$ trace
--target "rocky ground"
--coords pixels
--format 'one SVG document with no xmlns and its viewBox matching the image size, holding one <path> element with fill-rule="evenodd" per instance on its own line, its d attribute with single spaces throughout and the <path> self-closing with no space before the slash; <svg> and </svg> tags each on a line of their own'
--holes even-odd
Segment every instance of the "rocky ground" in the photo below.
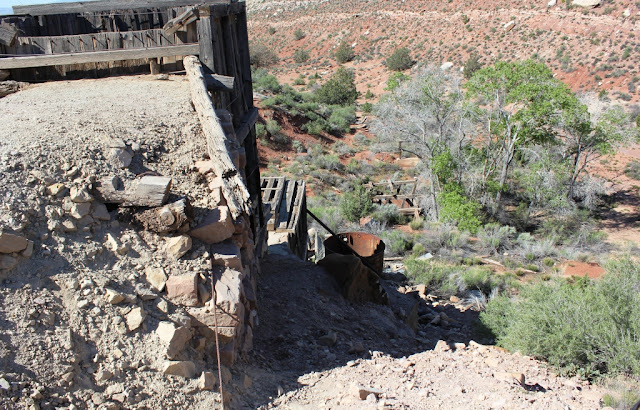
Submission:
<svg viewBox="0 0 640 410">
<path fill-rule="evenodd" d="M 208 194 L 195 183 L 202 178 L 192 164 L 204 158 L 202 137 L 190 105 L 186 78 L 170 77 L 163 82 L 149 75 L 35 85 L 0 100 L 4 123 L 0 131 L 0 251 L 2 262 L 0 295 L 0 408 L 86 408 L 117 409 L 212 408 L 219 404 L 219 394 L 213 391 L 216 366 L 186 313 L 163 289 L 165 279 L 189 273 L 206 280 L 210 272 L 206 248 L 196 240 L 185 250 L 167 246 L 175 237 L 150 233 L 124 219 L 119 210 L 107 208 L 89 194 L 88 186 L 99 177 L 114 174 L 126 179 L 147 171 L 173 177 L 172 196 L 188 196 L 195 208 L 209 206 Z M 583 382 L 554 375 L 541 362 L 492 347 L 476 329 L 478 311 L 465 300 L 442 301 L 430 296 L 427 288 L 407 286 L 399 274 L 387 273 L 385 284 L 392 306 L 348 303 L 331 277 L 320 267 L 297 260 L 280 245 L 271 246 L 258 279 L 258 303 L 253 352 L 222 375 L 232 408 L 521 408 L 599 408 L 603 389 Z M 195 296 L 205 300 L 206 287 Z"/>
</svg>

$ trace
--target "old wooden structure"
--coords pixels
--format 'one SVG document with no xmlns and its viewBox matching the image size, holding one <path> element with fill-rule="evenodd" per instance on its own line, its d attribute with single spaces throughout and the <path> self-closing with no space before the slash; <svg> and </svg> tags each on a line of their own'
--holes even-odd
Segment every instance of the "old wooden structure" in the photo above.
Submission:
<svg viewBox="0 0 640 410">
<path fill-rule="evenodd" d="M 372 191 L 374 203 L 383 204 L 393 204 L 397 207 L 400 214 L 405 215 L 412 215 L 417 218 L 423 213 L 423 209 L 417 205 L 417 200 L 418 196 L 416 193 L 418 179 L 396 181 L 392 180 L 368 184 L 367 187 Z"/>
<path fill-rule="evenodd" d="M 198 55 L 202 69 L 202 77 L 210 94 L 213 107 L 220 118 L 226 139 L 232 137 L 236 146 L 232 147 L 248 192 L 252 229 L 257 247 L 264 226 L 258 158 L 254 125 L 258 114 L 253 102 L 245 3 L 227 0 L 99 0 L 88 2 L 62 3 L 14 7 L 15 16 L 0 16 L 0 72 L 10 73 L 9 79 L 32 82 L 65 79 L 91 78 L 116 74 L 173 71 L 184 70 L 183 56 Z"/>
<path fill-rule="evenodd" d="M 268 213 L 264 216 L 267 221 L 267 229 L 272 232 L 283 232 L 288 234 L 288 242 L 289 248 L 300 258 L 306 261 L 308 247 L 306 189 L 306 185 L 304 181 L 288 180 L 282 177 L 264 177 L 261 182 L 262 190 L 262 201 L 267 205 Z"/>
</svg>

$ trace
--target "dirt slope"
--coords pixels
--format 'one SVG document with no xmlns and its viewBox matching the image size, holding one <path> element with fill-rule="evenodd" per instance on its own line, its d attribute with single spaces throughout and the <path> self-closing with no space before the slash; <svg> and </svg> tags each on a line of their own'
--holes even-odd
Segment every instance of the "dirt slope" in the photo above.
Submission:
<svg viewBox="0 0 640 410">
<path fill-rule="evenodd" d="M 389 74 L 382 62 L 398 47 L 408 47 L 416 61 L 425 61 L 438 66 L 448 61 L 454 63 L 454 70 L 459 70 L 470 55 L 477 53 L 483 64 L 491 64 L 497 60 L 525 59 L 536 55 L 546 61 L 560 79 L 570 84 L 574 91 L 594 91 L 607 90 L 615 100 L 617 92 L 627 94 L 634 101 L 638 101 L 636 86 L 637 64 L 640 60 L 640 45 L 635 38 L 639 25 L 638 4 L 631 1 L 605 2 L 598 8 L 567 7 L 563 1 L 549 8 L 546 1 L 475 1 L 455 0 L 443 2 L 413 0 L 327 1 L 318 0 L 312 1 L 286 2 L 267 0 L 250 0 L 248 4 L 250 36 L 254 41 L 264 43 L 277 52 L 282 60 L 276 67 L 279 77 L 290 77 L 317 72 L 323 75 L 338 66 L 331 53 L 343 41 L 353 47 L 357 59 L 346 65 L 355 69 L 358 88 L 363 93 L 370 89 L 376 95 L 381 94 Z M 292 59 L 295 51 L 301 49 L 308 51 L 311 59 L 306 63 L 296 65 Z M 508 31 L 504 25 L 515 20 L 515 26 Z M 305 37 L 298 39 L 293 35 L 299 29 Z"/>
</svg>

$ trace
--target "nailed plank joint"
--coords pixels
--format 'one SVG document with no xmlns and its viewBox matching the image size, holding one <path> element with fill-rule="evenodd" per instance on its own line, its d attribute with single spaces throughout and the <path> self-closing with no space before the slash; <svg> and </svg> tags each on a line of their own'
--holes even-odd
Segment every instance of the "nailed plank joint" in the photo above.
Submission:
<svg viewBox="0 0 640 410">
<path fill-rule="evenodd" d="M 186 45 L 179 45 L 148 48 L 101 51 L 61 54 L 45 54 L 32 56 L 0 58 L 0 69 L 11 69 L 63 65 L 92 63 L 136 59 L 152 58 L 198 54 L 199 50 L 199 44 L 188 44 Z"/>
<path fill-rule="evenodd" d="M 189 79 L 192 101 L 197 113 L 207 141 L 209 155 L 214 167 L 214 172 L 223 179 L 222 190 L 228 206 L 234 219 L 245 213 L 252 214 L 250 195 L 242 179 L 229 154 L 226 144 L 226 136 L 214 108 L 207 90 L 203 69 L 197 57 L 193 56 L 184 57 L 183 63 Z"/>
<path fill-rule="evenodd" d="M 96 197 L 105 203 L 118 204 L 126 207 L 135 206 L 140 206 L 155 207 L 163 205 L 166 201 L 169 194 L 172 181 L 170 177 L 152 176 L 146 176 L 129 182 L 125 184 L 119 177 L 113 176 L 103 178 L 95 183 L 94 190 Z"/>
</svg>

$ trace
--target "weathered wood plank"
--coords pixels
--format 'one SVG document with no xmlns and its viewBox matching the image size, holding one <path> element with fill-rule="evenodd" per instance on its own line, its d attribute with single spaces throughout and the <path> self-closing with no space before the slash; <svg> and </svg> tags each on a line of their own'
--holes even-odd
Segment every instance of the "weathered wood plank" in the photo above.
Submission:
<svg viewBox="0 0 640 410">
<path fill-rule="evenodd" d="M 211 101 L 207 89 L 202 66 L 196 56 L 187 56 L 183 60 L 190 84 L 192 101 L 200 120 L 202 128 L 207 140 L 208 152 L 214 166 L 215 174 L 223 178 L 222 190 L 232 216 L 236 219 L 244 213 L 251 215 L 252 211 L 250 195 L 242 179 L 229 154 L 226 144 L 226 137 Z"/>
<path fill-rule="evenodd" d="M 195 44 L 181 45 L 161 47 L 134 49 L 128 49 L 62 54 L 50 54 L 38 56 L 14 57 L 0 58 L 0 69 L 10 69 L 49 66 L 104 62 L 135 59 L 154 58 L 169 56 L 179 56 L 190 55 L 199 53 L 199 47 L 196 43 Z"/>
<path fill-rule="evenodd" d="M 117 177 L 112 176 L 103 178 L 96 182 L 94 188 L 94 193 L 96 197 L 105 203 L 112 203 L 119 204 L 126 207 L 133 206 L 138 206 L 155 207 L 163 205 L 167 199 L 172 181 L 170 177 L 151 176 L 147 176 L 131 181 L 125 183 Z"/>
<path fill-rule="evenodd" d="M 194 7 L 187 10 L 178 16 L 172 19 L 165 24 L 163 28 L 164 32 L 168 35 L 171 35 L 180 30 L 184 30 L 189 23 L 196 21 L 199 17 L 197 8 Z"/>
<path fill-rule="evenodd" d="M 13 46 L 18 33 L 18 29 L 12 24 L 8 24 L 4 23 L 0 23 L 0 44 L 10 47 Z"/>
<path fill-rule="evenodd" d="M 205 74 L 204 77 L 207 87 L 209 91 L 213 91 L 234 92 L 234 86 L 235 78 L 233 77 L 215 74 Z"/>
<path fill-rule="evenodd" d="M 236 137 L 240 145 L 243 145 L 246 138 L 249 134 L 252 128 L 257 120 L 258 116 L 258 109 L 254 107 L 250 109 L 248 113 L 245 116 L 240 127 L 236 131 Z"/>
<path fill-rule="evenodd" d="M 100 0 L 98 1 L 84 1 L 64 3 L 56 3 L 33 5 L 17 5 L 13 6 L 14 14 L 22 15 L 27 14 L 34 16 L 40 16 L 62 14 L 100 12 L 125 9 L 130 10 L 153 8 L 178 7 L 187 6 L 198 4 L 229 6 L 231 12 L 236 11 L 238 3 L 230 4 L 229 0 L 200 0 L 196 1 L 192 0 Z"/>
<path fill-rule="evenodd" d="M 209 15 L 209 7 L 201 6 L 198 11 L 200 17 L 197 22 L 197 26 L 199 41 L 199 56 L 201 64 L 205 66 L 209 71 L 211 73 L 215 73 L 215 58 L 213 44 L 213 37 L 211 17 Z"/>
</svg>

